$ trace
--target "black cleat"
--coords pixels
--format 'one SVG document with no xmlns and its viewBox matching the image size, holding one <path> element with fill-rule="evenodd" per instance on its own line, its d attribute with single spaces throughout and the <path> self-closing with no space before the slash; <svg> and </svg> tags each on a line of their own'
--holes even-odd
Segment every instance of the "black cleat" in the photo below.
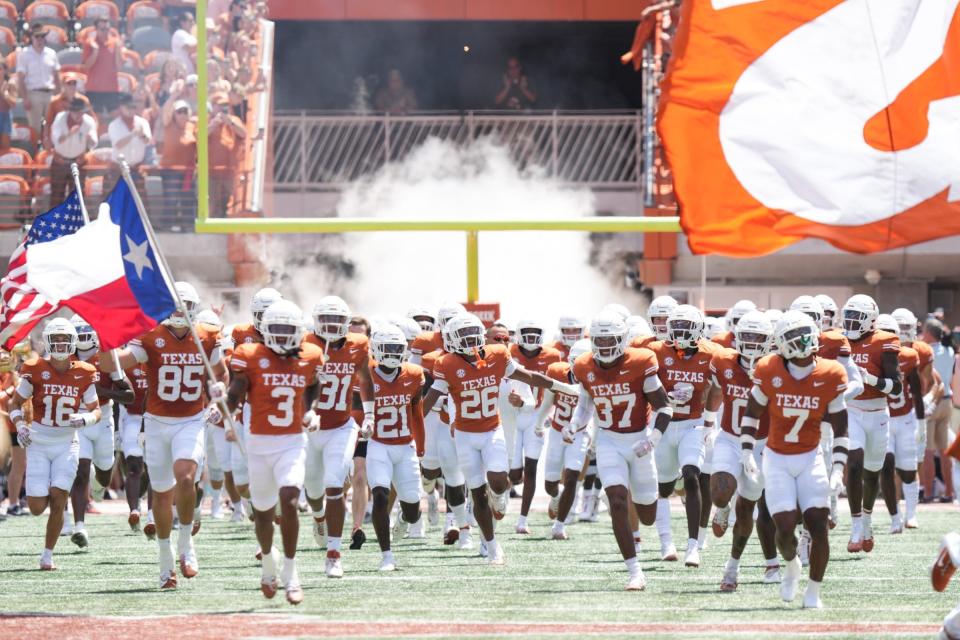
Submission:
<svg viewBox="0 0 960 640">
<path fill-rule="evenodd" d="M 360 550 L 362 546 L 366 541 L 366 536 L 363 530 L 359 528 L 353 531 L 351 544 L 349 545 L 349 549 L 354 550 Z"/>
</svg>

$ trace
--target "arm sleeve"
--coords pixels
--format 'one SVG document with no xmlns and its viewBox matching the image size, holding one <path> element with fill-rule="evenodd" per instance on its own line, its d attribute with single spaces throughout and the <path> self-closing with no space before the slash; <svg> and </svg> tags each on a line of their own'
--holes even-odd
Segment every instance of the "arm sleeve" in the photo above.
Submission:
<svg viewBox="0 0 960 640">
<path fill-rule="evenodd" d="M 418 353 L 411 352 L 409 358 L 409 363 L 420 366 L 422 362 L 422 355 Z"/>
<path fill-rule="evenodd" d="M 858 367 L 853 362 L 849 356 L 841 356 L 836 359 L 844 368 L 847 374 L 847 387 L 844 395 L 846 399 L 852 399 L 858 397 L 864 391 L 864 382 Z"/>
<path fill-rule="evenodd" d="M 576 407 L 571 422 L 576 430 L 580 430 L 592 419 L 594 411 L 594 404 L 592 398 L 585 388 L 581 388 Z"/>
<path fill-rule="evenodd" d="M 644 393 L 653 393 L 658 389 L 662 387 L 662 383 L 657 375 L 652 375 L 647 377 L 644 381 L 643 385 L 643 389 Z"/>
<path fill-rule="evenodd" d="M 449 394 L 449 386 L 446 381 L 441 379 L 435 378 L 432 385 L 432 389 L 443 395 Z"/>
<path fill-rule="evenodd" d="M 549 413 L 553 405 L 555 394 L 548 389 L 543 391 L 543 396 L 541 404 L 537 411 L 535 422 L 537 425 L 542 424 L 544 420 Z"/>
<path fill-rule="evenodd" d="M 96 403 L 98 398 L 97 396 L 95 384 L 90 384 L 84 392 L 82 398 L 84 404 Z"/>
<path fill-rule="evenodd" d="M 508 358 L 506 362 L 504 376 L 509 377 L 518 370 L 518 366 L 512 358 Z"/>
<path fill-rule="evenodd" d="M 762 406 L 767 406 L 768 402 L 768 398 L 761 389 L 759 385 L 755 384 L 754 385 L 751 390 L 751 394 L 754 399 Z"/>
<path fill-rule="evenodd" d="M 18 385 L 16 390 L 17 394 L 23 398 L 28 398 L 32 395 L 33 391 L 33 386 L 31 382 L 26 378 L 21 377 Z"/>
<path fill-rule="evenodd" d="M 146 363 L 148 359 L 148 355 L 139 340 L 133 342 L 129 345 L 129 349 L 131 353 L 139 363 Z"/>
<path fill-rule="evenodd" d="M 838 413 L 846 408 L 846 398 L 844 393 L 839 393 L 828 405 L 828 414 L 834 414 Z"/>
<path fill-rule="evenodd" d="M 219 340 L 218 340 L 211 350 L 209 355 L 210 361 L 212 365 L 216 365 L 223 360 L 223 350 Z"/>
</svg>

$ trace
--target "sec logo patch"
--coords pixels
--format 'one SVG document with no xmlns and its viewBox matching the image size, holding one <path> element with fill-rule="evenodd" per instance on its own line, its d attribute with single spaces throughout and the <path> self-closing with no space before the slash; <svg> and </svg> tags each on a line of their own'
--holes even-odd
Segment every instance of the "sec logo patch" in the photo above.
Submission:
<svg viewBox="0 0 960 640">
<path fill-rule="evenodd" d="M 724 377 L 729 380 L 733 378 L 734 374 L 732 370 L 728 369 L 724 371 Z"/>
<path fill-rule="evenodd" d="M 664 364 L 667 366 L 671 366 L 674 364 L 674 360 L 672 357 L 668 356 L 664 359 Z"/>
<path fill-rule="evenodd" d="M 270 363 L 269 359 L 265 358 L 261 358 L 258 363 L 260 367 L 261 368 L 265 369 L 269 367 Z"/>
<path fill-rule="evenodd" d="M 40 377 L 44 380 L 48 380 L 52 377 L 49 371 L 43 371 Z"/>
<path fill-rule="evenodd" d="M 252 344 L 254 341 L 252 337 L 250 336 L 248 336 L 244 338 L 244 343 L 248 344 Z"/>
<path fill-rule="evenodd" d="M 464 378 L 466 374 L 465 370 L 461 369 L 458 369 L 456 373 L 457 377 L 462 379 L 463 378 Z"/>
<path fill-rule="evenodd" d="M 155 346 L 159 349 L 163 349 L 165 346 L 165 340 L 162 338 L 158 337 L 155 342 Z"/>
<path fill-rule="evenodd" d="M 776 376 L 774 377 L 773 377 L 771 382 L 774 388 L 781 388 L 783 384 L 783 381 L 781 377 L 777 376 Z"/>
<path fill-rule="evenodd" d="M 594 382 L 596 378 L 595 374 L 592 372 L 587 373 L 587 378 L 588 382 Z"/>
</svg>

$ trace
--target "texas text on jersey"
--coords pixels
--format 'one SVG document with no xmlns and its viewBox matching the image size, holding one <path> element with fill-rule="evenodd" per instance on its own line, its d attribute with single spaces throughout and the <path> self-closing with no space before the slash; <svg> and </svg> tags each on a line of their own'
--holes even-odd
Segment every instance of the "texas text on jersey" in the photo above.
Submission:
<svg viewBox="0 0 960 640">
<path fill-rule="evenodd" d="M 414 400 L 421 394 L 425 381 L 423 369 L 419 366 L 404 362 L 390 380 L 378 369 L 373 370 L 373 379 L 375 406 L 375 424 L 372 439 L 383 444 L 406 444 L 416 440 L 417 450 L 422 452 L 424 445 L 424 430 L 422 408 Z"/>
<path fill-rule="evenodd" d="M 86 405 L 97 401 L 95 385 L 99 378 L 96 368 L 91 364 L 74 359 L 70 364 L 70 368 L 63 372 L 58 372 L 48 361 L 41 358 L 37 358 L 26 361 L 21 367 L 19 395 L 29 397 L 32 406 L 34 423 L 49 427 L 68 427 L 70 415 L 81 412 Z"/>
<path fill-rule="evenodd" d="M 320 418 L 320 430 L 338 429 L 350 420 L 355 383 L 362 367 L 368 361 L 369 341 L 364 334 L 348 333 L 340 347 L 332 348 L 314 334 L 309 334 L 303 341 L 322 349 L 326 357 L 319 379 L 319 387 L 315 410 Z"/>
<path fill-rule="evenodd" d="M 723 398 L 721 428 L 724 432 L 739 437 L 741 432 L 740 420 L 745 414 L 751 389 L 753 385 L 749 372 L 740 364 L 738 351 L 731 349 L 723 349 L 713 355 L 710 366 L 714 384 L 721 390 Z M 759 440 L 766 438 L 769 431 L 769 414 L 765 412 L 759 421 L 759 425 L 755 438 Z"/>
<path fill-rule="evenodd" d="M 434 367 L 434 388 L 441 393 L 450 393 L 455 408 L 454 427 L 460 431 L 478 433 L 492 431 L 500 425 L 499 404 L 499 392 L 501 381 L 515 370 L 516 366 L 504 345 L 495 344 L 484 346 L 481 360 L 469 362 L 459 354 L 445 353 L 439 357 Z"/>
<path fill-rule="evenodd" d="M 565 427 L 569 426 L 578 400 L 577 396 L 568 394 L 558 390 L 554 395 L 554 410 L 551 419 L 551 427 L 559 433 Z M 546 375 L 553 379 L 566 383 L 576 383 L 571 379 L 572 367 L 568 362 L 562 361 L 551 364 L 546 371 Z"/>
<path fill-rule="evenodd" d="M 627 348 L 618 366 L 604 369 L 596 361 L 592 353 L 585 353 L 578 357 L 574 364 L 574 375 L 593 400 L 595 407 L 598 427 L 621 433 L 629 433 L 641 431 L 646 428 L 649 417 L 649 408 L 644 391 L 645 381 L 651 376 L 657 376 L 658 364 L 655 354 L 649 349 Z"/>
<path fill-rule="evenodd" d="M 668 396 L 685 385 L 689 391 L 692 387 L 692 394 L 688 402 L 674 405 L 674 420 L 691 420 L 701 418 L 704 409 L 705 393 L 710 383 L 710 364 L 714 348 L 706 346 L 706 341 L 701 341 L 698 345 L 697 351 L 690 354 L 682 352 L 664 342 L 652 342 L 649 348 L 656 354 L 659 370 L 658 374 Z"/>
<path fill-rule="evenodd" d="M 306 343 L 302 344 L 299 354 L 295 356 L 280 356 L 262 343 L 245 343 L 236 346 L 230 366 L 233 371 L 246 374 L 249 383 L 246 398 L 250 408 L 250 433 L 257 435 L 287 435 L 301 432 L 305 410 L 305 390 L 317 379 L 317 372 L 323 361 L 322 351 L 316 346 Z"/>
</svg>

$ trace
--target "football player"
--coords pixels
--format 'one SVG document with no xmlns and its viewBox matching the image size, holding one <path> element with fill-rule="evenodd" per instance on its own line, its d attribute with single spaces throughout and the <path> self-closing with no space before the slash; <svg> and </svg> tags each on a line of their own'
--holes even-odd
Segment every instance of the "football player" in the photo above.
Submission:
<svg viewBox="0 0 960 640">
<path fill-rule="evenodd" d="M 434 367 L 434 381 L 424 400 L 424 412 L 430 412 L 442 396 L 449 394 L 453 399 L 455 410 L 454 424 L 457 454 L 473 498 L 474 514 L 483 534 L 490 563 L 497 566 L 505 563 L 504 552 L 494 537 L 493 517 L 501 520 L 506 509 L 510 486 L 508 475 L 508 459 L 499 413 L 499 396 L 502 379 L 507 378 L 538 388 L 575 393 L 575 387 L 526 370 L 513 361 L 505 345 L 485 343 L 485 328 L 475 315 L 465 313 L 454 317 L 449 324 L 449 336 L 454 352 L 441 355 Z"/>
<path fill-rule="evenodd" d="M 825 294 L 819 294 L 814 297 L 816 302 L 819 304 L 823 312 L 822 325 L 822 330 L 826 331 L 832 328 L 842 328 L 840 320 L 838 316 L 839 309 L 834 300 L 829 296 Z"/>
<path fill-rule="evenodd" d="M 544 391 L 542 403 L 536 420 L 541 423 L 546 420 L 545 429 L 549 430 L 544 478 L 546 491 L 551 497 L 547 513 L 552 521 L 552 539 L 557 540 L 568 540 L 565 524 L 576 497 L 578 480 L 592 439 L 591 428 L 595 429 L 594 420 L 588 420 L 585 428 L 575 432 L 571 419 L 579 397 L 561 392 Z M 578 357 L 591 350 L 590 341 L 582 338 L 570 347 L 567 360 L 551 364 L 546 371 L 550 378 L 566 383 L 577 384 L 573 374 L 573 365 Z M 559 486 L 562 482 L 562 493 Z"/>
<path fill-rule="evenodd" d="M 650 349 L 626 347 L 627 326 L 618 315 L 606 312 L 595 317 L 590 326 L 591 351 L 580 355 L 573 364 L 573 375 L 580 384 L 579 395 L 570 432 L 581 432 L 592 418 L 597 424 L 597 464 L 599 476 L 607 495 L 614 534 L 629 574 L 626 590 L 639 591 L 645 589 L 645 579 L 637 557 L 636 546 L 628 513 L 631 501 L 640 522 L 650 527 L 655 521 L 657 513 L 657 471 L 653 453 L 669 424 L 673 413 L 657 373 L 658 367 L 656 356 Z M 652 430 L 647 428 L 651 408 L 655 414 Z"/>
<path fill-rule="evenodd" d="M 898 334 L 875 330 L 875 321 L 879 313 L 875 301 L 869 296 L 858 294 L 851 297 L 845 304 L 842 311 L 844 333 L 850 342 L 852 360 L 860 369 L 864 384 L 864 392 L 848 402 L 850 449 L 847 494 L 851 512 L 852 527 L 848 548 L 850 553 L 869 552 L 875 547 L 872 526 L 872 510 L 879 491 L 879 479 L 887 449 L 889 415 L 886 396 L 898 396 L 903 391 L 898 368 L 900 345 Z"/>
<path fill-rule="evenodd" d="M 514 485 L 523 484 L 520 515 L 516 527 L 516 532 L 520 534 L 530 534 L 527 519 L 536 489 L 536 480 L 538 464 L 543 448 L 545 430 L 542 419 L 538 421 L 539 405 L 543 402 L 542 394 L 533 392 L 531 396 L 533 404 L 517 411 L 516 431 L 510 462 L 510 480 Z M 544 345 L 545 327 L 536 321 L 530 320 L 522 320 L 517 323 L 517 343 L 509 345 L 510 355 L 518 365 L 531 372 L 546 374 L 548 367 L 555 363 L 559 363 L 562 357 L 559 351 Z M 511 402 L 516 394 L 511 392 Z"/>
<path fill-rule="evenodd" d="M 267 599 L 273 598 L 280 582 L 290 605 L 302 603 L 303 593 L 296 570 L 295 556 L 299 531 L 298 503 L 305 476 L 306 442 L 303 432 L 304 423 L 312 430 L 318 426 L 319 416 L 309 411 L 318 391 L 318 375 L 323 363 L 323 351 L 318 347 L 302 340 L 302 311 L 292 301 L 279 300 L 268 307 L 257 320 L 264 341 L 238 344 L 229 365 L 233 373 L 227 397 L 227 408 L 233 414 L 244 400 L 249 407 L 249 432 L 246 437 L 250 498 L 255 517 L 256 534 L 262 553 L 261 591 Z M 273 545 L 277 500 L 280 504 L 280 526 L 284 556 L 281 570 L 278 550 Z M 214 404 L 210 410 L 215 414 L 220 412 Z"/>
<path fill-rule="evenodd" d="M 160 325 L 131 342 L 128 347 L 117 351 L 120 367 L 125 370 L 141 364 L 145 366 L 149 385 L 144 419 L 145 461 L 149 472 L 153 496 L 153 511 L 159 548 L 160 589 L 173 589 L 178 585 L 174 557 L 170 540 L 175 502 L 180 524 L 177 548 L 181 572 L 186 579 L 197 576 L 199 569 L 192 538 L 192 529 L 196 497 L 195 484 L 204 449 L 204 357 L 211 364 L 216 381 L 208 381 L 207 390 L 211 402 L 223 401 L 226 396 L 225 378 L 226 372 L 222 357 L 219 331 L 210 325 L 198 325 L 195 330 L 200 343 L 200 350 L 191 335 L 191 324 L 200 301 L 196 288 L 186 282 L 176 282 L 175 287 L 184 308 L 175 312 Z M 114 362 L 109 354 L 100 354 L 101 371 L 114 372 Z"/>
<path fill-rule="evenodd" d="M 424 426 L 420 403 L 425 380 L 422 367 L 406 362 L 408 345 L 404 335 L 396 326 L 388 325 L 374 330 L 371 340 L 371 352 L 376 365 L 371 375 L 374 382 L 375 414 L 371 432 L 367 435 L 370 439 L 367 454 L 368 475 L 373 497 L 372 519 L 382 554 L 380 571 L 395 571 L 396 565 L 391 547 L 389 497 L 391 485 L 395 487 L 400 504 L 400 522 L 411 525 L 421 520 L 419 459 L 424 453 Z"/>
<path fill-rule="evenodd" d="M 90 487 L 90 470 L 92 461 L 99 488 L 107 487 L 110 483 L 115 460 L 113 406 L 113 400 L 125 405 L 133 401 L 134 393 L 130 382 L 120 373 L 121 378 L 112 385 L 109 377 L 102 376 L 99 371 L 96 386 L 102 419 L 96 424 L 79 431 L 80 457 L 75 480 L 70 492 L 74 519 L 74 526 L 70 541 L 84 549 L 90 541 L 85 526 L 85 514 L 87 510 Z M 77 332 L 76 356 L 82 361 L 97 367 L 96 357 L 99 350 L 99 342 L 96 332 L 80 315 L 74 315 L 70 320 Z"/>
<path fill-rule="evenodd" d="M 308 501 L 314 513 L 314 536 L 318 544 L 324 546 L 324 532 L 327 536 L 326 576 L 339 579 L 343 574 L 340 550 L 345 514 L 344 489 L 355 447 L 359 428 L 351 414 L 351 404 L 354 387 L 359 387 L 364 423 L 373 422 L 373 391 L 368 365 L 368 340 L 365 335 L 349 332 L 351 313 L 346 303 L 338 296 L 325 296 L 313 308 L 314 333 L 307 336 L 307 341 L 323 349 L 325 358 L 314 409 L 319 421 L 318 430 L 308 433 L 308 444 L 305 486 Z"/>
<path fill-rule="evenodd" d="M 648 307 L 647 314 L 648 324 L 652 330 L 653 336 L 640 336 L 632 341 L 630 346 L 637 348 L 646 346 L 653 341 L 668 341 L 667 326 L 667 320 L 669 316 L 678 305 L 677 301 L 669 296 L 659 296 L 652 301 Z"/>
<path fill-rule="evenodd" d="M 436 330 L 436 317 L 431 311 L 424 307 L 412 307 L 407 313 L 407 318 L 416 321 L 422 332 L 431 332 Z"/>
<path fill-rule="evenodd" d="M 568 316 L 561 316 L 558 321 L 558 330 L 560 334 L 559 339 L 555 340 L 550 346 L 560 352 L 563 361 L 569 360 L 569 351 L 574 344 L 585 337 L 587 325 L 586 321 L 582 318 L 577 316 L 570 315 Z"/>
<path fill-rule="evenodd" d="M 715 335 L 711 340 L 716 343 L 727 348 L 733 348 L 734 344 L 734 331 L 740 319 L 749 312 L 757 310 L 756 304 L 750 300 L 742 299 L 737 302 L 731 307 L 726 316 L 726 330 Z"/>
<path fill-rule="evenodd" d="M 787 563 L 781 583 L 781 598 L 789 603 L 795 598 L 802 567 L 797 551 L 798 542 L 795 533 L 798 518 L 797 506 L 812 539 L 809 566 L 809 579 L 803 600 L 804 608 L 821 608 L 820 589 L 829 557 L 828 527 L 830 486 L 841 483 L 848 451 L 847 418 L 844 396 L 847 380 L 845 371 L 839 363 L 816 357 L 819 329 L 810 317 L 800 311 L 787 311 L 774 330 L 779 353 L 762 358 L 752 373 L 753 384 L 744 416 L 740 421 L 743 471 L 752 478 L 758 479 L 759 471 L 754 452 L 761 418 L 766 411 L 769 421 L 769 432 L 762 461 L 766 503 L 775 523 L 777 547 Z M 834 432 L 833 468 L 828 475 L 820 449 L 820 423 L 825 420 L 832 425 Z"/>
<path fill-rule="evenodd" d="M 465 312 L 465 308 L 459 303 L 448 302 L 441 305 L 437 312 L 436 319 L 436 329 L 423 332 L 413 343 L 410 347 L 409 362 L 419 365 L 424 355 L 443 348 L 442 331 L 447 322 L 456 315 Z"/>
<path fill-rule="evenodd" d="M 904 522 L 899 511 L 899 505 L 895 476 L 900 476 L 907 508 L 907 519 L 915 518 L 918 493 L 910 490 L 916 486 L 918 430 L 926 429 L 924 404 L 919 370 L 921 365 L 920 357 L 917 351 L 901 343 L 898 359 L 900 372 L 903 377 L 902 393 L 887 395 L 887 403 L 890 416 L 887 449 L 881 474 L 881 486 L 885 503 L 891 517 L 890 534 L 899 534 L 903 532 Z M 900 330 L 897 322 L 891 314 L 880 314 L 876 321 L 876 329 L 899 335 Z"/>
<path fill-rule="evenodd" d="M 125 371 L 126 378 L 130 381 L 134 394 L 134 400 L 128 404 L 120 404 L 119 411 L 121 449 L 126 470 L 124 485 L 126 498 L 129 510 L 128 523 L 132 531 L 139 531 L 141 516 L 140 511 L 141 499 L 146 488 L 143 480 L 145 471 L 143 447 L 141 438 L 147 391 L 149 385 L 145 369 L 139 364 Z M 147 514 L 155 537 L 155 526 L 152 510 Z"/>
<path fill-rule="evenodd" d="M 740 420 L 746 408 L 752 384 L 749 376 L 759 360 L 768 354 L 773 337 L 773 327 L 761 311 L 750 311 L 740 319 L 735 330 L 735 350 L 723 349 L 713 355 L 710 364 L 712 384 L 707 403 L 708 409 L 717 410 L 722 405 L 721 430 L 715 444 L 711 480 L 711 499 L 717 508 L 712 525 L 714 534 L 721 538 L 728 527 L 731 501 L 736 491 L 737 497 L 735 507 L 736 519 L 733 531 L 731 555 L 726 564 L 720 586 L 721 591 L 733 591 L 737 590 L 740 559 L 752 532 L 754 507 L 758 508 L 757 533 L 765 559 L 764 583 L 779 582 L 779 566 L 774 539 L 775 531 L 772 519 L 763 499 L 763 477 L 748 477 L 743 471 L 741 460 Z M 765 413 L 760 419 L 754 450 L 754 458 L 759 466 L 769 427 L 768 417 Z"/>
<path fill-rule="evenodd" d="M 41 333 L 47 356 L 40 358 L 31 358 L 22 364 L 17 389 L 11 401 L 9 418 L 16 428 L 18 443 L 27 450 L 26 493 L 30 512 L 38 517 L 49 506 L 44 548 L 40 560 L 40 570 L 54 570 L 53 551 L 61 531 L 68 494 L 74 482 L 79 460 L 78 430 L 97 424 L 102 419 L 96 391 L 97 369 L 91 364 L 74 359 L 78 335 L 72 323 L 61 317 L 48 322 Z"/>
<path fill-rule="evenodd" d="M 710 384 L 710 363 L 714 349 L 702 341 L 703 317 L 700 310 L 690 305 L 680 305 L 671 312 L 667 321 L 667 341 L 655 341 L 648 346 L 655 354 L 659 365 L 658 375 L 673 410 L 669 427 L 656 449 L 656 461 L 660 498 L 657 505 L 657 527 L 661 544 L 661 555 L 664 560 L 676 560 L 677 552 L 672 540 L 669 499 L 678 478 L 683 477 L 687 518 L 688 541 L 684 561 L 686 566 L 699 567 L 699 541 L 707 528 L 701 526 L 705 509 L 709 518 L 709 496 L 701 496 L 701 475 L 706 453 L 706 439 L 716 423 L 716 411 L 704 411 L 704 404 Z"/>
</svg>

